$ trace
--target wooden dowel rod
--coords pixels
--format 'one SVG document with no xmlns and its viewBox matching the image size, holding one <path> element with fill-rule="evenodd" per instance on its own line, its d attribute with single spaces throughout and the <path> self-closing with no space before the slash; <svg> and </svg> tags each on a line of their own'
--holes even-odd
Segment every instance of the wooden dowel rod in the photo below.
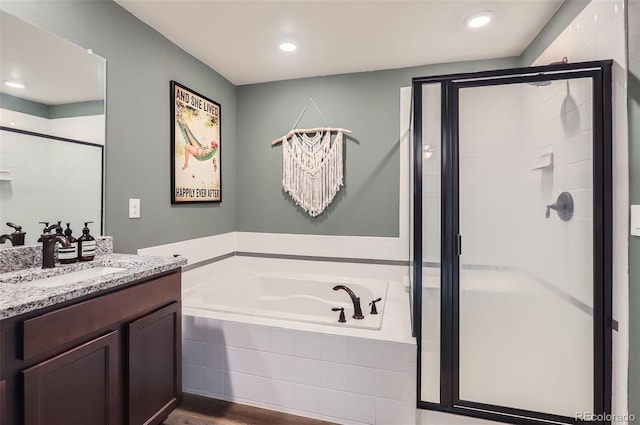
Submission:
<svg viewBox="0 0 640 425">
<path fill-rule="evenodd" d="M 348 134 L 352 133 L 350 130 L 342 128 L 324 127 L 318 127 L 320 128 L 300 129 L 294 129 L 289 132 L 286 135 L 274 140 L 271 142 L 272 146 L 281 143 L 285 139 L 286 139 L 292 135 L 298 133 L 308 133 L 321 131 L 340 132 Z"/>
</svg>

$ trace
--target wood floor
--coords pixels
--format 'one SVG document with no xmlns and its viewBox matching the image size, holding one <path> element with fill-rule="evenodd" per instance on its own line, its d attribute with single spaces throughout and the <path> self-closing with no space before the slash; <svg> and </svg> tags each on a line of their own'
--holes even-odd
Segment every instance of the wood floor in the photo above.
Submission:
<svg viewBox="0 0 640 425">
<path fill-rule="evenodd" d="M 171 413 L 163 425 L 336 425 L 329 422 L 302 417 L 244 405 L 209 398 L 190 394 L 183 394 L 183 400 L 179 407 Z"/>
</svg>

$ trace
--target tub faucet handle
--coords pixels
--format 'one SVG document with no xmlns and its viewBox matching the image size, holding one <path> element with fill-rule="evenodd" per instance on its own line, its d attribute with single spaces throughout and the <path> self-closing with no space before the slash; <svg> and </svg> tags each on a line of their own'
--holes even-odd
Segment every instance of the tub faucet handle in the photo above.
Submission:
<svg viewBox="0 0 640 425">
<path fill-rule="evenodd" d="M 344 307 L 339 307 L 341 308 L 336 307 L 331 309 L 333 310 L 331 311 L 340 311 L 339 319 L 338 322 L 341 323 L 345 323 L 346 321 L 346 320 L 344 312 Z"/>
<path fill-rule="evenodd" d="M 378 314 L 377 308 L 376 307 L 376 303 L 382 300 L 381 298 L 377 298 L 370 303 L 368 304 L 372 307 L 371 308 L 370 314 L 375 315 L 373 314 Z"/>
</svg>

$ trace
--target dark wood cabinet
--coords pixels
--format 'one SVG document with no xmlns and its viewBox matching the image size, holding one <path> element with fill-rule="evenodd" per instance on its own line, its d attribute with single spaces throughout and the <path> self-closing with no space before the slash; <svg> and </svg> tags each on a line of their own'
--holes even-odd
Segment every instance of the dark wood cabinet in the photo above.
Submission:
<svg viewBox="0 0 640 425">
<path fill-rule="evenodd" d="M 179 270 L 143 279 L 113 289 L 0 321 L 0 425 L 135 425 L 160 424 L 178 404 L 181 391 L 181 307 L 180 298 L 181 274 Z"/>
<path fill-rule="evenodd" d="M 0 380 L 0 425 L 7 425 L 6 416 L 6 381 L 2 380 L 1 382 Z"/>
<path fill-rule="evenodd" d="M 178 303 L 174 303 L 128 324 L 128 338 L 129 342 L 128 359 L 129 369 L 128 378 L 129 382 L 128 389 L 129 425 L 144 424 L 154 425 L 160 424 L 167 415 L 177 406 L 179 397 L 181 376 L 180 346 L 176 345 L 175 341 L 180 341 L 180 311 Z"/>
<path fill-rule="evenodd" d="M 117 417 L 118 375 L 118 339 L 117 330 L 104 335 L 35 365 L 23 371 L 24 383 L 24 425 L 118 425 L 119 421 Z"/>
</svg>

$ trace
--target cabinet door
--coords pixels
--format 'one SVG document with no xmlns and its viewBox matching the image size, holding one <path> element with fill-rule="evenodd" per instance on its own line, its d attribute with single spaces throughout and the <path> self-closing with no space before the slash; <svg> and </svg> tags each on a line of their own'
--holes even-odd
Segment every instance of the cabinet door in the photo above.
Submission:
<svg viewBox="0 0 640 425">
<path fill-rule="evenodd" d="M 135 321 L 128 325 L 129 354 L 128 352 L 129 371 L 128 396 L 129 425 L 160 424 L 177 405 L 181 387 L 181 326 L 180 303 L 175 302 Z"/>
<path fill-rule="evenodd" d="M 116 417 L 118 399 L 118 335 L 116 330 L 52 358 L 37 364 L 23 371 L 24 385 L 24 403 L 25 425 L 115 425 L 119 422 Z"/>
</svg>

